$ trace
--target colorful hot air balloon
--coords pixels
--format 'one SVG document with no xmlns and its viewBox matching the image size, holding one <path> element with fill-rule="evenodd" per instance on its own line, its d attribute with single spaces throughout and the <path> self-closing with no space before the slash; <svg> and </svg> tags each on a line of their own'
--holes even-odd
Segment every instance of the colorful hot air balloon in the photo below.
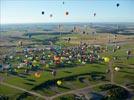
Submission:
<svg viewBox="0 0 134 100">
<path fill-rule="evenodd" d="M 42 11 L 42 15 L 44 15 L 44 13 L 46 12 Z"/>
<path fill-rule="evenodd" d="M 115 5 L 118 7 L 121 5 L 118 3 Z"/>
<path fill-rule="evenodd" d="M 59 79 L 57 82 L 57 85 L 61 85 L 62 83 L 61 79 L 60 81 Z"/>
</svg>

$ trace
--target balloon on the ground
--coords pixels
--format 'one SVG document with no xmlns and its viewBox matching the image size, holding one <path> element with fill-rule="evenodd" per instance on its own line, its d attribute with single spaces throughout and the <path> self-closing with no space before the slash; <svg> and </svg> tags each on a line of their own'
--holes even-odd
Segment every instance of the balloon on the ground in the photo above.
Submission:
<svg viewBox="0 0 134 100">
<path fill-rule="evenodd" d="M 104 59 L 104 62 L 109 62 L 110 60 L 110 58 L 106 57 L 102 58 Z"/>
<path fill-rule="evenodd" d="M 94 13 L 94 16 L 96 16 L 96 13 Z"/>
<path fill-rule="evenodd" d="M 34 74 L 36 78 L 40 78 L 41 77 L 41 73 L 39 72 L 37 72 Z"/>
<path fill-rule="evenodd" d="M 119 71 L 121 69 L 119 67 L 115 67 L 115 71 Z"/>
<path fill-rule="evenodd" d="M 61 85 L 62 83 L 62 81 L 58 80 L 57 83 L 57 85 Z"/>
</svg>

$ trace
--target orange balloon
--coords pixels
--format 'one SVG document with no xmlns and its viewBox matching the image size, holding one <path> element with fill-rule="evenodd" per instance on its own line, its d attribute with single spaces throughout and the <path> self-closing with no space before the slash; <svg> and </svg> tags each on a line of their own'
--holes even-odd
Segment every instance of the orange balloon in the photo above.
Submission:
<svg viewBox="0 0 134 100">
<path fill-rule="evenodd" d="M 57 61 L 61 60 L 60 59 L 60 57 L 58 56 L 54 56 L 54 60 Z"/>
</svg>

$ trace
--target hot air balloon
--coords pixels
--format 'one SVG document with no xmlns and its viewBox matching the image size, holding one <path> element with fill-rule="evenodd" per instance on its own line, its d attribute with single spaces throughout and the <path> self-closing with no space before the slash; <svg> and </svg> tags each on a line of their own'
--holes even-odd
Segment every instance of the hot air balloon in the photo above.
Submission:
<svg viewBox="0 0 134 100">
<path fill-rule="evenodd" d="M 94 16 L 96 16 L 96 13 L 94 13 Z"/>
<path fill-rule="evenodd" d="M 54 56 L 54 60 L 56 61 L 60 61 L 60 57 L 58 56 Z"/>
<path fill-rule="evenodd" d="M 44 11 L 42 11 L 42 15 L 44 15 Z"/>
<path fill-rule="evenodd" d="M 119 71 L 120 69 L 121 68 L 115 67 L 115 71 Z"/>
<path fill-rule="evenodd" d="M 64 13 L 67 15 L 69 15 L 69 12 Z"/>
<path fill-rule="evenodd" d="M 50 18 L 54 17 L 52 16 L 54 15 L 50 14 Z"/>
<path fill-rule="evenodd" d="M 41 74 L 40 72 L 37 72 L 34 74 L 36 78 L 40 78 Z"/>
<path fill-rule="evenodd" d="M 103 61 L 107 63 L 111 60 L 107 57 L 102 58 L 105 60 Z"/>
<path fill-rule="evenodd" d="M 62 4 L 65 4 L 65 2 L 62 2 Z"/>
<path fill-rule="evenodd" d="M 57 82 L 57 85 L 61 85 L 62 83 L 61 79 L 60 81 L 59 79 Z"/>
<path fill-rule="evenodd" d="M 118 7 L 121 5 L 118 3 L 115 5 Z"/>
</svg>

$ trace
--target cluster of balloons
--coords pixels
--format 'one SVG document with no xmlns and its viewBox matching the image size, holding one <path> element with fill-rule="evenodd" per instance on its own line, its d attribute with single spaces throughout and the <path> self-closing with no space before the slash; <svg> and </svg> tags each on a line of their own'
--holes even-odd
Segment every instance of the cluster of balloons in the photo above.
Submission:
<svg viewBox="0 0 134 100">
<path fill-rule="evenodd" d="M 69 13 L 67 10 L 65 13 L 66 16 L 70 14 Z M 118 3 L 115 5 L 118 7 L 121 5 Z M 42 15 L 46 14 L 44 13 L 46 12 L 42 11 Z M 50 14 L 50 18 L 54 17 L 52 16 L 54 15 Z M 93 15 L 95 18 L 96 14 L 96 13 L 94 13 Z M 63 0 L 62 4 L 64 5 L 65 3 Z"/>
</svg>

